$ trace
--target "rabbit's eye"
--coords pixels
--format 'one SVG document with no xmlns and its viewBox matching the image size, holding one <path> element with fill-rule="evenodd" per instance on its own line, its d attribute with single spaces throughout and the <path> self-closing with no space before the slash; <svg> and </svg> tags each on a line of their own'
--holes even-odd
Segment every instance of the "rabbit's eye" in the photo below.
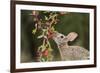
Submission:
<svg viewBox="0 0 100 73">
<path fill-rule="evenodd" d="M 61 38 L 64 38 L 64 36 L 61 36 Z"/>
</svg>

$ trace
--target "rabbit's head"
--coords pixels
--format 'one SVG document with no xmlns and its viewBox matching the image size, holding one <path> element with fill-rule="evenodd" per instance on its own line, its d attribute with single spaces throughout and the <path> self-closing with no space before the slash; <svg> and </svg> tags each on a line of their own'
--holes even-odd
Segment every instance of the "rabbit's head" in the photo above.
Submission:
<svg viewBox="0 0 100 73">
<path fill-rule="evenodd" d="M 77 33 L 73 32 L 70 33 L 66 36 L 56 31 L 53 33 L 52 39 L 58 44 L 56 45 L 59 45 L 63 43 L 68 43 L 68 41 L 72 41 L 75 40 L 78 35 Z"/>
<path fill-rule="evenodd" d="M 58 45 L 62 43 L 65 37 L 66 36 L 58 32 L 54 32 L 52 38 L 57 44 Z"/>
</svg>

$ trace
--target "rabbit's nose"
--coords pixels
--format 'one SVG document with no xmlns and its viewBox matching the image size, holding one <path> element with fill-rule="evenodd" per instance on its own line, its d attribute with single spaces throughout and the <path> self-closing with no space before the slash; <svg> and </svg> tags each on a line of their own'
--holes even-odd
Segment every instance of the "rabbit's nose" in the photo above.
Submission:
<svg viewBox="0 0 100 73">
<path fill-rule="evenodd" d="M 57 33 L 55 31 L 53 34 L 52 32 L 52 37 L 57 37 Z"/>
</svg>

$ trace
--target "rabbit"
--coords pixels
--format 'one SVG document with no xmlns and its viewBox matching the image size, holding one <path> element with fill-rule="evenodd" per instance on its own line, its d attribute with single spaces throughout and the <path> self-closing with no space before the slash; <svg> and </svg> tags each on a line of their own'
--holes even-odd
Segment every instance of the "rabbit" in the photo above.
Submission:
<svg viewBox="0 0 100 73">
<path fill-rule="evenodd" d="M 62 61 L 71 60 L 88 60 L 89 58 L 89 51 L 86 49 L 82 47 L 78 46 L 72 46 L 68 45 L 68 44 L 69 41 L 73 41 L 77 38 L 78 34 L 74 32 L 69 33 L 67 36 L 64 35 L 56 31 L 54 32 L 53 33 L 52 38 L 56 43 L 60 52 L 61 58 Z"/>
</svg>

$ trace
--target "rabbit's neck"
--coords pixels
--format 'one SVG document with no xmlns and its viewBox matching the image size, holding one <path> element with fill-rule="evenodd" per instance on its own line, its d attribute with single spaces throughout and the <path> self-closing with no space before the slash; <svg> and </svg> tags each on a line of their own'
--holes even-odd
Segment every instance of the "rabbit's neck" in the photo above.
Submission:
<svg viewBox="0 0 100 73">
<path fill-rule="evenodd" d="M 66 43 L 61 43 L 63 44 L 58 45 L 58 47 L 60 54 L 62 60 L 64 60 L 65 59 L 64 54 L 65 50 L 70 46 Z"/>
</svg>

